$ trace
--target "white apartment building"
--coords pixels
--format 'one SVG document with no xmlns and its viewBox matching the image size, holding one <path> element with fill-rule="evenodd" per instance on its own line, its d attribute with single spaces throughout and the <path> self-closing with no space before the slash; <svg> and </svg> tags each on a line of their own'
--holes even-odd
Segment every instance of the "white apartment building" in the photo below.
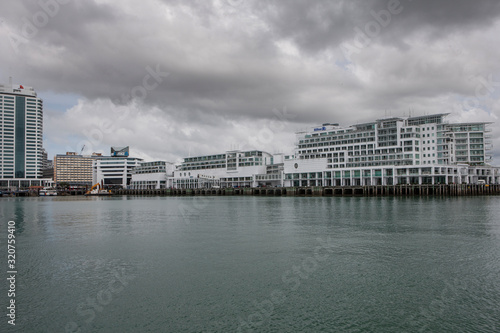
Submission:
<svg viewBox="0 0 500 333">
<path fill-rule="evenodd" d="M 425 184 L 476 183 L 480 180 L 488 184 L 497 184 L 500 180 L 499 169 L 488 165 L 492 161 L 489 152 L 491 145 L 490 122 L 451 124 L 445 121 L 446 114 L 435 114 L 426 116 L 412 117 L 393 117 L 380 119 L 372 122 L 343 127 L 338 124 L 326 123 L 309 131 L 297 133 L 297 141 L 294 155 L 285 157 L 284 165 L 285 175 L 284 186 L 335 186 L 417 184 Z"/>
<path fill-rule="evenodd" d="M 162 161 L 154 161 L 152 162 L 141 162 L 136 168 L 131 171 L 132 177 L 130 185 L 128 188 L 133 189 L 157 189 L 172 188 L 172 179 L 175 168 L 173 163 Z"/>
<path fill-rule="evenodd" d="M 282 154 L 272 155 L 266 152 L 256 150 L 248 151 L 233 150 L 222 154 L 191 157 L 184 158 L 183 163 L 174 171 L 172 179 L 172 186 L 175 188 L 209 188 L 214 186 L 219 187 L 254 187 L 262 185 L 275 186 L 283 186 L 283 163 L 284 157 Z"/>
<path fill-rule="evenodd" d="M 51 179 L 42 179 L 43 155 L 43 101 L 39 98 L 33 88 L 21 85 L 14 85 L 10 81 L 9 84 L 0 84 L 0 188 L 25 188 L 31 186 L 43 186 Z"/>
</svg>

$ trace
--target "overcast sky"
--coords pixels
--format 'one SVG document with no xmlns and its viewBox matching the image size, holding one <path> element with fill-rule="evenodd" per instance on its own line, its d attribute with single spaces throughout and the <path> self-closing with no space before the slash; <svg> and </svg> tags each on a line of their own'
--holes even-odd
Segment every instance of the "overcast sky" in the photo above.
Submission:
<svg viewBox="0 0 500 333">
<path fill-rule="evenodd" d="M 500 121 L 500 1 L 468 0 L 375 0 L 371 1 L 227 0 L 172 1 L 148 0 L 52 0 L 30 1 L 1 1 L 0 8 L 0 81 L 7 82 L 10 75 L 15 83 L 34 87 L 45 104 L 44 145 L 51 156 L 68 151 L 102 151 L 108 154 L 110 146 L 130 146 L 132 155 L 150 160 L 157 159 L 175 162 L 186 156 L 220 153 L 232 149 L 259 149 L 271 152 L 292 153 L 296 131 L 327 122 L 335 122 L 344 125 L 375 120 L 387 115 L 401 116 L 448 112 L 450 121 Z M 495 165 L 500 163 L 500 125 L 493 124 Z"/>
</svg>

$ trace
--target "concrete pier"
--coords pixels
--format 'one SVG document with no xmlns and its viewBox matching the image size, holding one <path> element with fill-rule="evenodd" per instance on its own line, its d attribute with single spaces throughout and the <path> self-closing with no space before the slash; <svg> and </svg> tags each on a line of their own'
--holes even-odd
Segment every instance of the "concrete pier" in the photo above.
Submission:
<svg viewBox="0 0 500 333">
<path fill-rule="evenodd" d="M 226 196 L 239 195 L 243 196 L 247 195 L 258 196 L 307 196 L 311 197 L 351 196 L 469 196 L 500 195 L 500 185 L 478 185 L 470 184 L 436 185 L 426 184 L 424 185 L 405 185 L 351 186 L 311 187 L 280 187 L 238 188 L 206 189 L 146 189 L 142 190 L 130 189 L 115 190 L 112 194 L 119 195 L 138 195 L 142 196 L 146 195 L 159 196 Z"/>
</svg>

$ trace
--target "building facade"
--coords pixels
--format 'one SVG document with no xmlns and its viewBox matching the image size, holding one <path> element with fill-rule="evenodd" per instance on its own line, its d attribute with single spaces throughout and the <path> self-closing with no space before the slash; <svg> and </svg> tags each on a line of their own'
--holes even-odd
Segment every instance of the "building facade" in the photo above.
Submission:
<svg viewBox="0 0 500 333">
<path fill-rule="evenodd" d="M 172 179 L 175 168 L 173 163 L 162 161 L 155 161 L 151 162 L 141 162 L 136 168 L 131 171 L 132 177 L 130 186 L 127 188 L 134 189 L 163 189 L 172 187 Z"/>
<path fill-rule="evenodd" d="M 88 187 L 92 185 L 93 167 L 93 160 L 102 154 L 94 154 L 90 156 L 77 155 L 77 152 L 68 152 L 65 154 L 59 154 L 54 156 L 54 181 L 59 185 L 62 183 L 66 183 L 70 186 Z"/>
<path fill-rule="evenodd" d="M 350 186 L 416 184 L 496 184 L 500 183 L 500 168 L 489 166 L 493 158 L 489 152 L 492 148 L 490 123 L 481 122 L 467 123 L 450 123 L 446 121 L 447 113 L 413 117 L 389 117 L 370 122 L 343 127 L 335 123 L 327 123 L 307 131 L 298 133 L 294 155 L 272 154 L 261 151 L 229 151 L 223 154 L 192 157 L 185 158 L 173 173 L 172 184 L 173 188 L 247 187 L 266 186 Z"/>
<path fill-rule="evenodd" d="M 43 186 L 44 179 L 42 178 L 43 158 L 43 101 L 37 95 L 33 88 L 20 85 L 14 85 L 10 82 L 9 84 L 0 84 L 0 188 L 8 188 L 12 187 L 23 188 L 31 186 Z"/>
<path fill-rule="evenodd" d="M 125 157 L 97 156 L 92 162 L 92 184 L 102 183 L 104 187 L 109 188 L 117 187 L 122 188 L 126 188 L 131 184 L 132 176 L 132 170 L 140 165 L 143 160 L 138 158 Z"/>
<path fill-rule="evenodd" d="M 279 154 L 275 155 L 262 151 L 255 150 L 249 151 L 232 150 L 222 154 L 191 157 L 184 158 L 183 163 L 177 167 L 173 174 L 172 185 L 175 188 L 201 188 L 222 187 L 245 187 L 268 186 L 283 186 L 283 155 Z"/>
<path fill-rule="evenodd" d="M 326 123 L 309 131 L 297 133 L 297 141 L 294 155 L 285 157 L 284 167 L 285 171 L 285 186 L 345 186 L 370 185 L 476 183 L 481 180 L 488 184 L 499 183 L 499 170 L 487 164 L 492 161 L 489 152 L 491 145 L 490 123 L 485 122 L 452 124 L 445 121 L 446 113 L 416 117 L 395 117 L 380 119 L 372 122 L 343 127 L 336 124 Z"/>
</svg>

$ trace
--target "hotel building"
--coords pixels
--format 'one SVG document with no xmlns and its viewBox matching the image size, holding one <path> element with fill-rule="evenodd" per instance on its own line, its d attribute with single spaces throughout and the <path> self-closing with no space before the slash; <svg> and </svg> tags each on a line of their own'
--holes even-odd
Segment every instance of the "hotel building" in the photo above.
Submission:
<svg viewBox="0 0 500 333">
<path fill-rule="evenodd" d="M 20 85 L 14 85 L 10 84 L 0 84 L 0 188 L 26 188 L 30 186 L 43 186 L 50 179 L 42 179 L 43 157 L 43 101 L 37 95 L 33 88 Z"/>
<path fill-rule="evenodd" d="M 328 123 L 305 132 L 297 133 L 297 141 L 294 155 L 285 157 L 284 167 L 285 171 L 285 186 L 345 186 L 370 185 L 476 183 L 480 180 L 488 184 L 499 183 L 499 169 L 487 165 L 492 160 L 489 152 L 491 145 L 490 123 L 481 122 L 473 123 L 457 123 L 451 124 L 445 121 L 446 114 L 435 114 L 426 116 L 412 117 L 392 117 L 346 127 Z"/>
<path fill-rule="evenodd" d="M 59 154 L 54 156 L 54 180 L 57 184 L 66 183 L 71 186 L 88 186 L 92 185 L 93 165 L 93 160 L 102 155 L 94 153 L 92 156 L 85 156 L 79 155 L 75 152 L 68 152 L 65 154 Z"/>
</svg>

